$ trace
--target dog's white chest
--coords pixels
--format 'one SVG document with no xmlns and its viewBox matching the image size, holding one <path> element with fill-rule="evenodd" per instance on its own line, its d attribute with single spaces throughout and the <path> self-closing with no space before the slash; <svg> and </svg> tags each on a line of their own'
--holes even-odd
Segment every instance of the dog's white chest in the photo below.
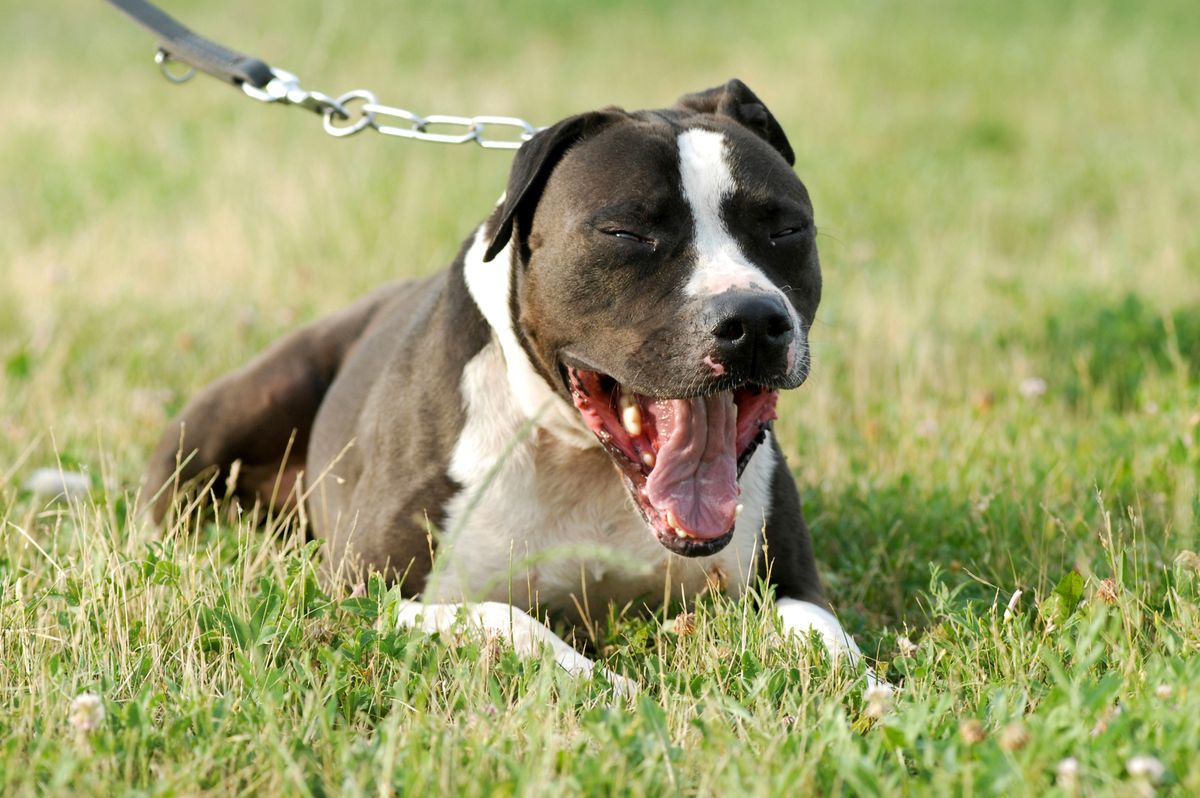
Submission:
<svg viewBox="0 0 1200 798">
<path fill-rule="evenodd" d="M 433 572 L 425 590 L 425 601 L 495 600 L 582 616 L 603 616 L 609 602 L 659 605 L 666 599 L 699 593 L 713 579 L 737 596 L 754 575 L 754 562 L 766 510 L 772 451 L 762 446 L 743 476 L 744 509 L 732 542 L 718 554 L 705 558 L 683 558 L 662 548 L 637 512 L 614 466 L 600 447 L 578 448 L 531 424 L 513 402 L 500 349 L 493 342 L 467 364 L 461 384 L 467 420 L 451 459 L 450 475 L 464 487 L 450 504 Z"/>
</svg>

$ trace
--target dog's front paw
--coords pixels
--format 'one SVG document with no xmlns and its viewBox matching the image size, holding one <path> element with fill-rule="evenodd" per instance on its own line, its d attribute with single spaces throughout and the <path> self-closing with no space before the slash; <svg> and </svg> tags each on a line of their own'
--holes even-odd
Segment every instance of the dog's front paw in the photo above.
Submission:
<svg viewBox="0 0 1200 798">
<path fill-rule="evenodd" d="M 858 665 L 863 659 L 861 652 L 854 640 L 841 626 L 836 617 L 828 609 L 809 602 L 786 598 L 777 601 L 777 611 L 785 633 L 805 638 L 813 631 L 818 633 L 831 659 L 836 662 L 842 656 L 847 657 L 852 665 Z M 886 691 L 889 696 L 898 692 L 900 688 L 878 677 L 870 666 L 865 665 L 866 691 Z"/>
<path fill-rule="evenodd" d="M 610 684 L 616 694 L 624 698 L 633 698 L 641 691 L 636 682 L 597 665 L 594 661 L 570 648 L 560 648 L 555 646 L 555 661 L 565 670 L 573 676 L 582 679 L 590 678 L 598 670 Z"/>
<path fill-rule="evenodd" d="M 608 670 L 609 669 L 602 669 L 603 674 L 611 686 L 615 694 L 622 698 L 629 700 L 636 698 L 640 693 L 640 688 L 637 682 Z"/>
<path fill-rule="evenodd" d="M 900 693 L 903 688 L 879 677 L 870 666 L 866 666 L 865 671 L 866 688 L 864 695 L 886 696 L 889 700 Z"/>
</svg>

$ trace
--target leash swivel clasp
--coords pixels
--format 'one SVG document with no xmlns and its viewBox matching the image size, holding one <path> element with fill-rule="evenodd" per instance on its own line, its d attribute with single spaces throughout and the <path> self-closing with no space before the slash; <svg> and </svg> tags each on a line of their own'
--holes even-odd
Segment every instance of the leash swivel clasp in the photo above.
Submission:
<svg viewBox="0 0 1200 798">
<path fill-rule="evenodd" d="M 311 91 L 303 89 L 297 76 L 283 69 L 271 67 L 272 79 L 260 89 L 248 83 L 242 83 L 240 87 L 245 95 L 262 102 L 292 105 L 304 108 L 327 117 L 332 115 L 344 120 L 349 118 L 349 113 L 341 102 L 321 92 Z"/>
</svg>

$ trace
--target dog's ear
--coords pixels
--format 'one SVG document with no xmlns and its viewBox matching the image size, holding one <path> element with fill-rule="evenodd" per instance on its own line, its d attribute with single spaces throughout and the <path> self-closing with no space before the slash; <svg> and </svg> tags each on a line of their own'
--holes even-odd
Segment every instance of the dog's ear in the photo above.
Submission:
<svg viewBox="0 0 1200 798">
<path fill-rule="evenodd" d="M 623 117 L 624 113 L 615 107 L 569 117 L 536 134 L 518 150 L 510 172 L 505 198 L 499 214 L 499 219 L 483 259 L 490 262 L 512 238 L 515 224 L 518 236 L 528 236 L 532 215 L 552 170 L 571 146 L 594 134 Z"/>
<path fill-rule="evenodd" d="M 724 85 L 681 97 L 676 105 L 682 108 L 702 113 L 716 114 L 732 118 L 764 139 L 782 155 L 789 165 L 795 165 L 795 155 L 781 126 L 762 101 L 741 81 L 735 78 Z"/>
</svg>

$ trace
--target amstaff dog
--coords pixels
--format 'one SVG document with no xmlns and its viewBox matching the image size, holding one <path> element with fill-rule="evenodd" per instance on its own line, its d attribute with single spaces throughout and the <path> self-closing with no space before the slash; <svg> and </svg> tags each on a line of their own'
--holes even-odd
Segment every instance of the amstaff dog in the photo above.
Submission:
<svg viewBox="0 0 1200 798">
<path fill-rule="evenodd" d="M 327 564 L 332 577 L 358 581 L 369 570 L 402 584 L 401 622 L 435 631 L 463 617 L 509 637 L 521 652 L 550 645 L 559 663 L 578 674 L 596 667 L 528 613 L 550 610 L 577 618 L 604 616 L 609 602 L 654 606 L 666 597 L 687 599 L 715 582 L 736 596 L 760 575 L 768 577 L 785 630 L 820 633 L 830 653 L 859 654 L 824 601 L 795 484 L 772 432 L 778 392 L 802 385 L 811 365 L 808 337 L 822 291 L 813 213 L 807 190 L 793 172 L 794 152 L 776 119 L 744 84 L 734 79 L 724 86 L 685 96 L 673 108 L 632 112 L 611 108 L 570 117 L 535 135 L 516 155 L 504 197 L 446 270 L 428 279 L 396 283 L 283 339 L 259 357 L 204 389 L 166 430 L 152 458 L 144 488 L 157 521 L 169 511 L 178 484 L 213 474 L 216 492 L 229 481 L 238 500 L 304 508 L 310 534 L 327 541 Z"/>
</svg>

